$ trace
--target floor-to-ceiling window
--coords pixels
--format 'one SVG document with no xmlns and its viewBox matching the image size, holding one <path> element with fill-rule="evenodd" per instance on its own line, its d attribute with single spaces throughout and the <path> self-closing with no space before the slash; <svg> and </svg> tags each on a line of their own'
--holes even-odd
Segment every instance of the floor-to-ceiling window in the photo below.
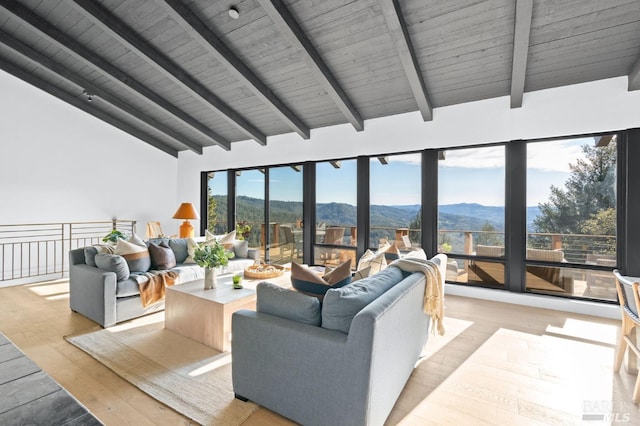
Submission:
<svg viewBox="0 0 640 426">
<path fill-rule="evenodd" d="M 401 251 L 405 251 L 420 247 L 421 237 L 421 154 L 417 153 L 372 157 L 370 161 L 370 218 L 369 247 L 375 248 L 386 242 L 397 247 Z"/>
<path fill-rule="evenodd" d="M 414 154 L 394 154 L 305 163 L 304 174 L 302 165 L 285 165 L 207 174 L 208 228 L 216 233 L 223 233 L 227 206 L 223 200 L 227 194 L 229 213 L 235 213 L 236 222 L 251 226 L 250 247 L 262 248 L 262 259 L 273 263 L 301 262 L 317 265 L 335 265 L 349 258 L 356 267 L 356 255 L 387 241 L 401 249 L 418 248 L 422 243 L 429 255 L 436 251 L 448 254 L 447 281 L 458 284 L 491 287 L 514 291 L 607 301 L 616 301 L 613 268 L 632 269 L 638 245 L 629 227 L 633 225 L 639 206 L 633 203 L 640 185 L 640 177 L 627 168 L 625 158 L 637 157 L 636 141 L 640 140 L 640 133 L 629 130 L 616 134 L 561 138 L 538 141 L 516 141 L 499 144 L 422 151 Z"/>
<path fill-rule="evenodd" d="M 615 282 L 611 270 L 616 266 L 617 220 L 616 203 L 617 135 L 605 135 L 527 143 L 527 210 L 526 287 L 528 291 L 610 300 L 616 300 Z"/>
<path fill-rule="evenodd" d="M 207 229 L 212 233 L 218 235 L 228 232 L 227 215 L 227 211 L 228 199 L 227 194 L 228 190 L 227 181 L 227 171 L 211 172 L 207 173 Z"/>
<path fill-rule="evenodd" d="M 316 164 L 316 215 L 314 253 L 313 258 L 314 264 L 323 265 L 336 265 L 351 258 L 353 267 L 356 262 L 357 220 L 357 161 L 350 159 L 345 160 L 321 162 Z"/>
<path fill-rule="evenodd" d="M 235 196 L 236 210 L 236 230 L 241 227 L 248 230 L 244 233 L 244 237 L 249 243 L 249 247 L 261 248 L 261 257 L 264 258 L 265 250 L 265 235 L 266 229 L 264 221 L 265 215 L 265 169 L 251 169 L 249 170 L 240 170 L 236 172 L 236 191 Z"/>
<path fill-rule="evenodd" d="M 269 168 L 269 228 L 270 232 L 269 255 L 269 262 L 281 264 L 291 262 L 302 263 L 303 253 L 303 230 L 302 226 L 303 210 L 303 165 L 290 165 L 292 166 L 275 167 Z"/>
<path fill-rule="evenodd" d="M 480 284 L 495 286 L 504 286 L 505 280 L 504 255 L 505 239 L 505 146 L 493 146 L 448 150 L 440 152 L 438 183 L 438 251 L 450 255 L 450 261 L 447 271 L 447 280 L 454 282 Z"/>
</svg>

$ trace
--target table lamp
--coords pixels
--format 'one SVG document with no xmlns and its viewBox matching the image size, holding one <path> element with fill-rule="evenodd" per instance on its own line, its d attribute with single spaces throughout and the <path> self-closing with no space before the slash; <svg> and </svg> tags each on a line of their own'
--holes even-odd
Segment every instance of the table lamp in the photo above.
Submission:
<svg viewBox="0 0 640 426">
<path fill-rule="evenodd" d="M 194 230 L 193 226 L 189 222 L 190 219 L 199 219 L 199 216 L 195 208 L 192 203 L 182 203 L 172 218 L 177 219 L 183 219 L 185 220 L 179 229 L 179 238 L 185 238 L 194 237 Z"/>
</svg>

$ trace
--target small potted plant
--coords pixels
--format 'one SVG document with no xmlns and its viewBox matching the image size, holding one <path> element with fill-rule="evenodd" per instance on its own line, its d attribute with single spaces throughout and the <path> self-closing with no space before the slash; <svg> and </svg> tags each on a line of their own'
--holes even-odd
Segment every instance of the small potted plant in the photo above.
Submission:
<svg viewBox="0 0 640 426">
<path fill-rule="evenodd" d="M 119 239 L 127 240 L 127 235 L 116 229 L 114 229 L 108 233 L 102 240 L 104 242 L 112 243 L 116 244 Z"/>
<path fill-rule="evenodd" d="M 241 221 L 236 223 L 236 238 L 240 240 L 248 240 L 248 239 L 251 234 L 251 227 L 248 223 L 247 221 Z"/>
<path fill-rule="evenodd" d="M 217 268 L 228 265 L 229 259 L 234 257 L 234 252 L 227 252 L 223 245 L 214 240 L 198 244 L 198 245 L 194 253 L 194 260 L 197 264 L 205 269 L 204 289 L 210 289 L 215 288 L 217 284 Z"/>
</svg>

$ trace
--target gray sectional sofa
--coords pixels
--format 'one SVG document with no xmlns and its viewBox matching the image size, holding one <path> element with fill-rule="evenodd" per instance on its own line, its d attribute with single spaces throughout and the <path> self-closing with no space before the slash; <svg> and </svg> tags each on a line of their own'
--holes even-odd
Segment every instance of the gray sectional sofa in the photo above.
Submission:
<svg viewBox="0 0 640 426">
<path fill-rule="evenodd" d="M 72 310 L 89 318 L 106 328 L 127 320 L 159 311 L 164 309 L 164 301 L 157 302 L 145 308 L 142 304 L 139 289 L 139 283 L 143 283 L 149 279 L 142 273 L 132 273 L 125 278 L 121 275 L 119 280 L 116 272 L 99 268 L 91 257 L 97 254 L 88 247 L 73 250 L 69 251 L 69 272 L 70 306 Z M 174 254 L 178 265 L 170 269 L 178 273 L 180 283 L 204 278 L 204 270 L 196 264 L 183 264 L 188 255 L 187 239 L 152 239 L 151 242 L 158 243 L 165 242 L 170 247 Z M 255 263 L 259 258 L 259 250 L 249 248 L 246 257 L 236 256 L 229 260 L 229 265 L 224 269 L 228 272 L 238 272 Z"/>
<path fill-rule="evenodd" d="M 328 290 L 321 305 L 316 298 L 261 282 L 257 289 L 257 311 L 241 310 L 232 315 L 232 372 L 234 392 L 239 399 L 252 401 L 305 426 L 322 425 L 383 425 L 417 363 L 429 334 L 430 318 L 422 311 L 426 280 L 422 273 L 406 273 L 392 265 L 379 273 L 337 289 Z M 440 254 L 431 259 L 440 266 L 443 289 L 447 262 L 447 255 Z"/>
</svg>

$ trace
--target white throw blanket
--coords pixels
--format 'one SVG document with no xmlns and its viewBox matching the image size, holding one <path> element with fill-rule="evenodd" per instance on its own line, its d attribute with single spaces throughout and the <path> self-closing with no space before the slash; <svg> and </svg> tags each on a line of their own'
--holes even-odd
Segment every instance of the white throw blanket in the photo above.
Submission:
<svg viewBox="0 0 640 426">
<path fill-rule="evenodd" d="M 424 274 L 426 279 L 423 306 L 424 312 L 431 316 L 432 322 L 432 331 L 434 334 L 437 328 L 439 335 L 444 335 L 443 319 L 444 315 L 444 308 L 442 281 L 439 265 L 431 260 L 425 260 L 417 258 L 401 258 L 393 262 L 388 266 L 395 266 L 406 272 L 420 272 Z"/>
</svg>

